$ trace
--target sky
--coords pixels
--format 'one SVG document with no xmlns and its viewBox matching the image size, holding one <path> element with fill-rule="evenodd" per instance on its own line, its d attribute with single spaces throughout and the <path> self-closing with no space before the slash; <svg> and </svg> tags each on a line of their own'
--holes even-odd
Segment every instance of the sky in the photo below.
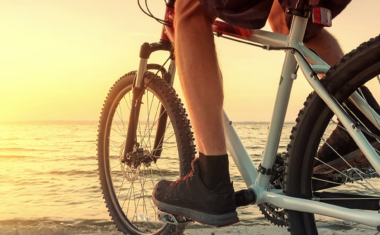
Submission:
<svg viewBox="0 0 380 235">
<path fill-rule="evenodd" d="M 135 0 L 115 0 L 111 1 L 99 0 L 0 0 L 0 122 L 27 121 L 98 121 L 102 105 L 109 89 L 118 78 L 138 67 L 140 45 L 145 42 L 159 42 L 161 25 L 141 12 Z M 225 99 L 225 109 L 232 121 L 270 121 L 284 57 L 284 53 L 280 51 L 268 51 L 243 45 L 217 37 L 216 42 L 219 60 L 224 79 Z M 333 27 L 327 30 L 338 39 L 345 53 L 349 52 L 363 42 L 380 34 L 380 22 L 379 17 L 380 1 L 376 0 L 352 1 L 343 13 L 333 20 Z M 286 121 L 294 121 L 311 88 L 300 73 L 294 84 Z M 159 1 L 150 0 L 148 3 L 152 12 L 158 17 L 163 17 L 165 5 L 163 0 Z M 150 59 L 150 63 L 163 63 L 168 56 L 166 52 L 156 52 Z M 175 88 L 182 97 L 178 76 L 174 83 Z M 263 29 L 270 31 L 268 23 Z"/>
</svg>

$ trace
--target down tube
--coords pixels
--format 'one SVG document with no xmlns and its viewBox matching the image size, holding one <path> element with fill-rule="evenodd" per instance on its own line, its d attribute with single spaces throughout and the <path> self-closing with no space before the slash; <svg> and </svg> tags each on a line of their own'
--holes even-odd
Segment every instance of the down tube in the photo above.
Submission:
<svg viewBox="0 0 380 235">
<path fill-rule="evenodd" d="M 254 184 L 258 175 L 258 172 L 254 164 L 243 144 L 236 132 L 233 126 L 226 113 L 224 111 L 224 119 L 223 121 L 226 140 L 227 149 L 233 159 L 247 186 L 248 187 L 253 187 Z"/>
</svg>

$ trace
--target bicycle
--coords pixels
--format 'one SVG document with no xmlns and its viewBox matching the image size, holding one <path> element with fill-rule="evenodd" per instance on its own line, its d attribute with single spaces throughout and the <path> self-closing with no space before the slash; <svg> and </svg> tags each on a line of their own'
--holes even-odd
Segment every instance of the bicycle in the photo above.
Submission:
<svg viewBox="0 0 380 235">
<path fill-rule="evenodd" d="M 380 36 L 360 45 L 357 49 L 344 56 L 341 61 L 331 68 L 313 52 L 301 44 L 310 10 L 308 1 L 300 0 L 297 9 L 289 9 L 289 13 L 293 14 L 293 25 L 288 35 L 239 28 L 220 21 L 215 21 L 213 28 L 216 35 L 268 50 L 284 50 L 286 55 L 262 163 L 256 168 L 226 114 L 224 125 L 228 150 L 240 172 L 248 189 L 237 192 L 238 205 L 256 204 L 264 208 L 284 208 L 283 214 L 271 214 L 278 219 L 278 224 L 289 226 L 291 234 L 317 234 L 314 213 L 356 222 L 376 227 L 380 232 L 380 215 L 366 210 L 378 211 L 380 196 L 375 186 L 380 172 L 379 146 L 380 116 L 369 103 L 363 86 L 380 78 Z M 177 179 L 178 175 L 173 173 L 172 165 L 179 166 L 179 178 L 190 172 L 190 164 L 196 155 L 193 134 L 185 109 L 172 87 L 176 70 L 173 49 L 174 32 L 171 24 L 174 18 L 174 0 L 168 0 L 160 43 L 144 43 L 141 47 L 139 69 L 122 76 L 110 90 L 103 108 L 98 133 L 98 161 L 101 186 L 110 215 L 119 230 L 129 234 L 181 234 L 191 219 L 173 215 L 157 210 L 151 199 L 151 191 L 160 178 Z M 291 133 L 287 152 L 279 156 L 277 150 L 292 85 L 299 68 L 315 91 L 308 96 Z M 348 133 L 360 148 L 342 157 L 336 149 L 330 148 L 337 155 L 335 160 L 324 162 L 317 154 L 320 147 L 331 145 L 326 140 L 330 135 L 333 126 Z M 168 51 L 170 55 L 164 65 L 148 64 L 149 55 L 158 50 Z M 356 191 L 348 194 L 348 183 L 352 183 Z M 319 79 L 318 74 L 325 74 L 325 79 Z M 362 115 L 355 115 L 355 107 Z M 327 189 L 333 190 L 327 193 L 319 191 Z M 169 69 L 164 67 L 170 59 Z M 155 70 L 155 74 L 148 71 Z"/>
</svg>

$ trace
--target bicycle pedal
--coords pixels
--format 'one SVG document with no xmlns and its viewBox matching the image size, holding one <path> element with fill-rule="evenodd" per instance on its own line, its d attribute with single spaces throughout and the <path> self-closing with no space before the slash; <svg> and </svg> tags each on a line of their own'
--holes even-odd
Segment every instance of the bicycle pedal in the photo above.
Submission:
<svg viewBox="0 0 380 235">
<path fill-rule="evenodd" d="M 162 211 L 158 209 L 157 212 L 157 216 L 160 221 L 170 224 L 176 225 L 185 223 L 194 222 L 193 220 L 186 218 L 182 216 L 179 216 L 171 214 L 167 212 Z"/>
</svg>

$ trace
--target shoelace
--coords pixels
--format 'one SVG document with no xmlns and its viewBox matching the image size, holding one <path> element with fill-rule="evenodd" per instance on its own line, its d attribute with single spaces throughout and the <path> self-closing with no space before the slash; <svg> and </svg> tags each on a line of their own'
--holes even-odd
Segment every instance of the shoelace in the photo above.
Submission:
<svg viewBox="0 0 380 235">
<path fill-rule="evenodd" d="M 188 178 L 191 177 L 193 177 L 194 174 L 192 170 L 191 172 L 181 179 L 179 179 L 176 181 L 170 184 L 170 186 L 173 186 L 174 184 L 178 184 L 181 180 L 184 181 Z"/>
<path fill-rule="evenodd" d="M 187 178 L 192 177 L 193 177 L 194 173 L 192 169 L 186 176 L 182 178 L 182 179 L 184 182 Z M 174 186 L 172 185 L 177 184 L 182 181 L 181 180 L 181 179 L 179 179 L 176 181 L 171 183 L 170 186 Z M 192 160 L 191 164 L 195 164 L 193 163 L 198 160 L 198 158 L 196 158 Z"/>
</svg>

